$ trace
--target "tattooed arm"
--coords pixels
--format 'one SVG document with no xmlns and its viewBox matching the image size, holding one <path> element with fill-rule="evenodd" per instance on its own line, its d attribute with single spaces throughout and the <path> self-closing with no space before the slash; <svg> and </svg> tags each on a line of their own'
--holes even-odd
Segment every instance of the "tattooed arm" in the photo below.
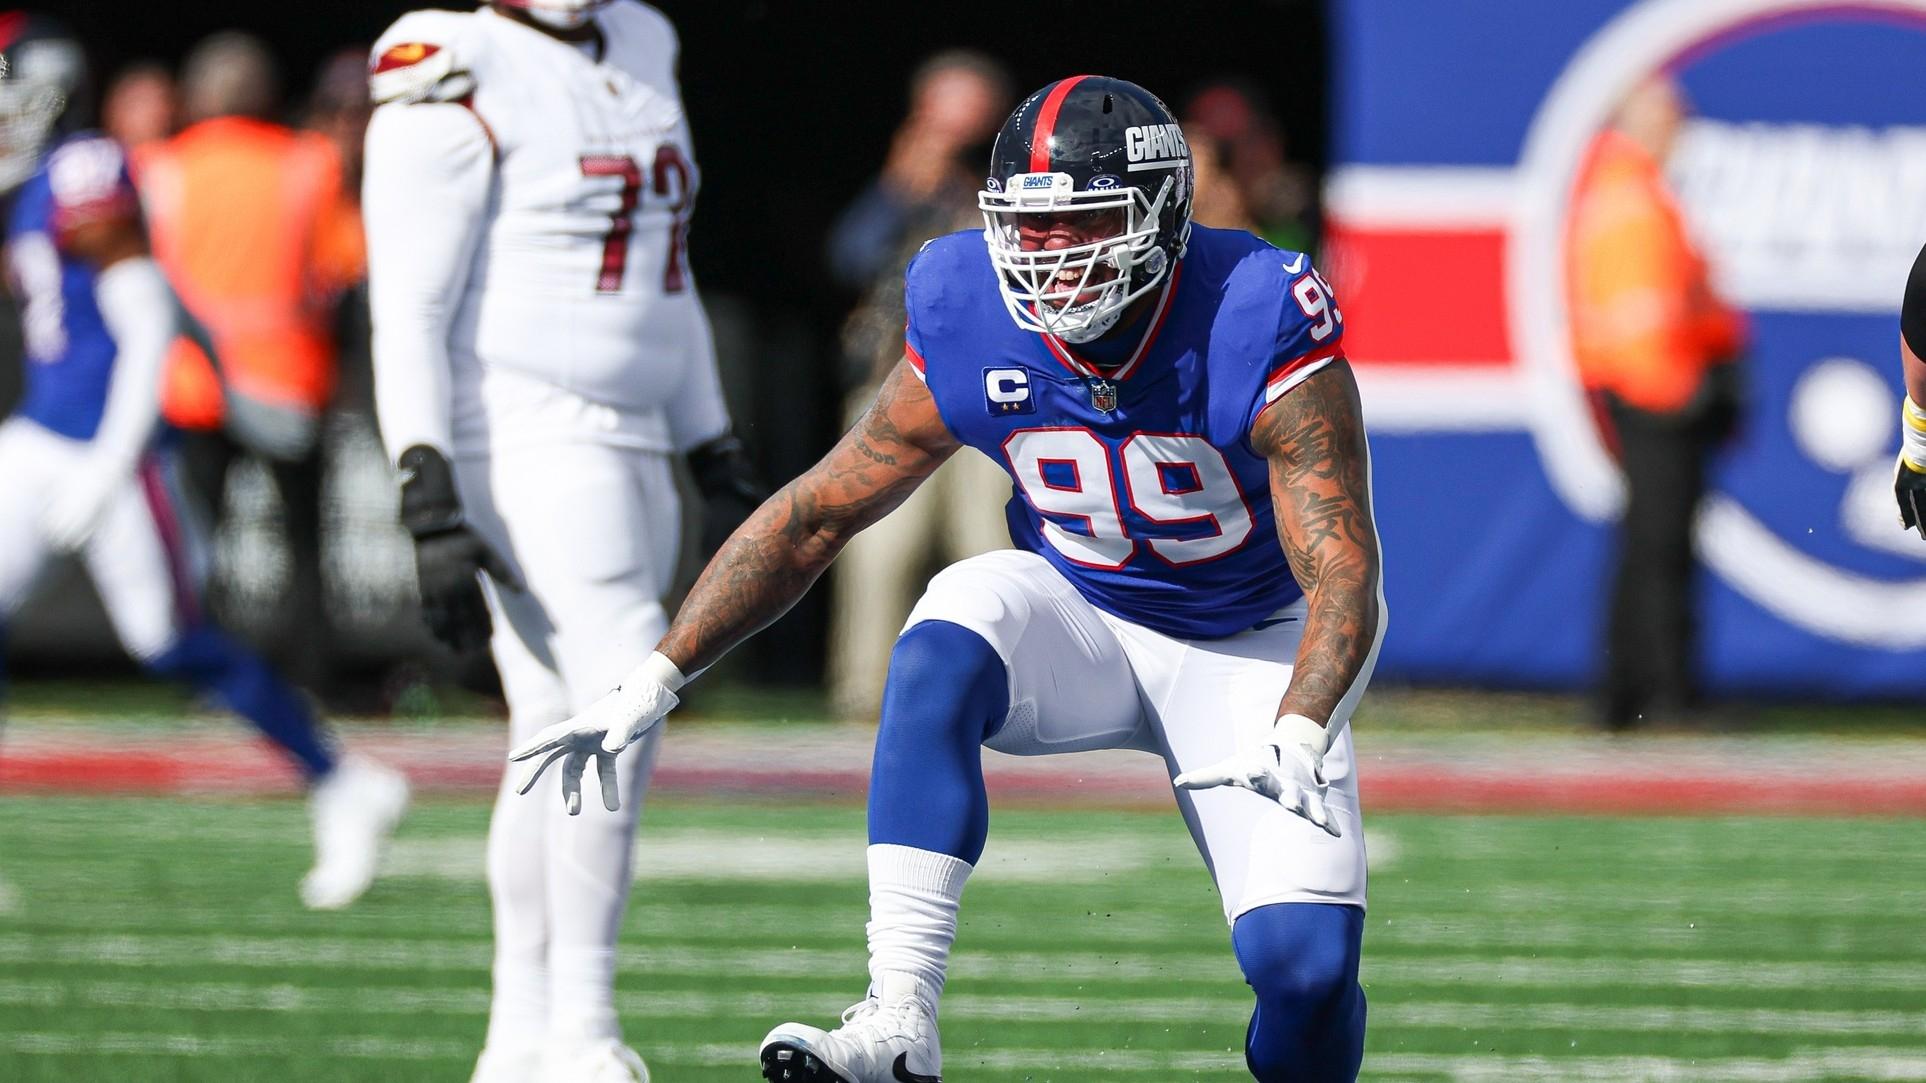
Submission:
<svg viewBox="0 0 1926 1083">
<path fill-rule="evenodd" d="M 896 508 L 960 446 L 941 420 L 930 393 L 905 360 L 887 376 L 869 410 L 820 462 L 769 499 L 730 537 L 705 568 L 657 649 L 687 675 L 712 665 L 729 650 L 778 618 L 799 600 L 852 537 Z"/>
<path fill-rule="evenodd" d="M 528 794 L 549 766 L 559 763 L 562 797 L 570 816 L 580 813 L 582 782 L 589 762 L 594 761 L 606 809 L 620 809 L 615 756 L 651 730 L 679 701 L 676 694 L 686 680 L 786 612 L 803 595 L 853 536 L 896 508 L 958 448 L 921 380 L 904 360 L 888 375 L 867 413 L 820 462 L 768 500 L 735 531 L 708 564 L 657 649 L 610 692 L 576 715 L 547 728 L 510 752 L 510 759 L 529 764 L 517 791 Z"/>
<path fill-rule="evenodd" d="M 1271 490 L 1280 542 L 1296 579 L 1306 592 L 1308 613 L 1292 679 L 1277 714 L 1301 715 L 1324 725 L 1355 681 L 1375 644 L 1381 620 L 1379 589 L 1380 559 L 1370 500 L 1367 451 L 1358 392 L 1349 364 L 1340 360 L 1312 376 L 1259 414 L 1251 433 L 1253 446 L 1269 460 Z"/>
</svg>

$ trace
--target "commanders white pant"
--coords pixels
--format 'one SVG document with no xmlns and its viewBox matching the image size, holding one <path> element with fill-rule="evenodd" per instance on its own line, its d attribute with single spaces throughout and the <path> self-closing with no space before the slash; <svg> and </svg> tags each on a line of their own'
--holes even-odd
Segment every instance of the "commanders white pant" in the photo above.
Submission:
<svg viewBox="0 0 1926 1083">
<path fill-rule="evenodd" d="M 1009 674 L 1009 714 L 987 747 L 1022 756 L 1112 748 L 1135 748 L 1163 755 L 1170 775 L 1210 765 L 1265 739 L 1292 675 L 1306 612 L 1302 601 L 1273 614 L 1268 625 L 1222 639 L 1179 639 L 1147 629 L 1095 608 L 1040 555 L 1006 549 L 966 560 L 935 576 L 905 627 L 930 619 L 953 623 L 979 633 L 1001 657 Z M 1364 669 L 1329 721 L 1334 736 L 1324 764 L 1331 785 L 1327 801 L 1343 836 L 1336 838 L 1257 793 L 1233 787 L 1173 793 L 1218 887 L 1228 920 L 1263 905 L 1288 902 L 1364 904 L 1366 863 L 1349 719 L 1368 681 L 1377 656 L 1375 645 Z"/>
<path fill-rule="evenodd" d="M 172 456 L 151 452 L 102 520 L 81 555 L 116 634 L 130 654 L 144 661 L 167 652 L 196 618 L 205 551 L 182 515 Z M 58 435 L 32 421 L 16 417 L 0 424 L 0 622 L 24 605 L 50 554 L 39 528 L 42 510 L 63 480 L 85 465 L 88 444 Z"/>
<path fill-rule="evenodd" d="M 510 709 L 511 745 L 579 711 L 614 687 L 667 630 L 661 599 L 674 572 L 680 510 L 667 455 L 584 442 L 520 443 L 486 455 L 456 455 L 455 476 L 468 522 L 520 575 L 527 591 L 492 589 L 493 651 Z M 489 1044 L 524 1044 L 551 1033 L 577 1037 L 614 1036 L 612 985 L 615 945 L 630 883 L 632 838 L 662 727 L 618 757 L 622 810 L 608 813 L 590 781 L 579 817 L 567 817 L 552 774 L 526 798 L 512 793 L 521 771 L 507 773 L 491 825 L 488 864 L 496 932 L 495 997 Z"/>
</svg>

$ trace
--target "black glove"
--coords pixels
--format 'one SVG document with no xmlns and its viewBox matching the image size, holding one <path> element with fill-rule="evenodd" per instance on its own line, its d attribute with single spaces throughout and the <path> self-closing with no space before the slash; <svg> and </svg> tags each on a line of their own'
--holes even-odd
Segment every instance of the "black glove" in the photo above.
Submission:
<svg viewBox="0 0 1926 1083">
<path fill-rule="evenodd" d="M 1903 527 L 1918 530 L 1922 538 L 1926 538 L 1926 474 L 1915 470 L 1902 457 L 1897 465 L 1895 488 Z"/>
<path fill-rule="evenodd" d="M 465 524 L 448 461 L 431 447 L 415 446 L 404 451 L 399 460 L 401 471 L 401 523 L 413 535 L 423 618 L 434 637 L 459 653 L 484 648 L 492 632 L 492 623 L 477 574 L 485 571 L 500 584 L 520 591 L 521 585 L 507 565 Z"/>
<path fill-rule="evenodd" d="M 705 556 L 714 555 L 729 537 L 770 495 L 738 439 L 729 433 L 689 450 L 686 459 L 697 488 L 704 500 L 702 543 Z"/>
</svg>

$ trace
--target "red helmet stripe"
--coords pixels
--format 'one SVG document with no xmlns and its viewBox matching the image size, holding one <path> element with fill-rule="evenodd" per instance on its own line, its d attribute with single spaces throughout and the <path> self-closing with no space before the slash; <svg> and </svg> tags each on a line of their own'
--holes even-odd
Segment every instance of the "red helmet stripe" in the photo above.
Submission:
<svg viewBox="0 0 1926 1083">
<path fill-rule="evenodd" d="M 1079 75 L 1060 80 L 1046 96 L 1040 107 L 1032 139 L 1030 171 L 1034 173 L 1050 171 L 1050 154 L 1049 143 L 1063 102 L 1075 86 L 1089 76 Z"/>
</svg>

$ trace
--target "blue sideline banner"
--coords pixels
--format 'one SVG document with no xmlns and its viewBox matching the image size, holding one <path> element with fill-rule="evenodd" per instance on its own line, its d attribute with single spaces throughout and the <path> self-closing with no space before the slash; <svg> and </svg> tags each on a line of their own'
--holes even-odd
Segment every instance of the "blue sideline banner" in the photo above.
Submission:
<svg viewBox="0 0 1926 1083">
<path fill-rule="evenodd" d="M 1371 427 L 1392 622 L 1378 672 L 1391 679 L 1541 688 L 1585 688 L 1598 670 L 1622 484 L 1578 385 L 1567 326 L 1564 224 L 1579 160 L 1626 91 L 1655 73 L 1675 76 L 1695 110 L 1667 169 L 1720 292 L 1747 312 L 1753 337 L 1745 362 L 1750 392 L 1741 437 L 1718 457 L 1696 532 L 1701 574 L 1701 674 L 1721 695 L 1915 699 L 1926 690 L 1926 541 L 1900 530 L 1891 488 L 1900 397 L 1896 309 L 1926 226 L 1926 0 L 1435 0 L 1343 0 L 1333 5 L 1335 122 L 1326 264 L 1341 299 Z"/>
</svg>

